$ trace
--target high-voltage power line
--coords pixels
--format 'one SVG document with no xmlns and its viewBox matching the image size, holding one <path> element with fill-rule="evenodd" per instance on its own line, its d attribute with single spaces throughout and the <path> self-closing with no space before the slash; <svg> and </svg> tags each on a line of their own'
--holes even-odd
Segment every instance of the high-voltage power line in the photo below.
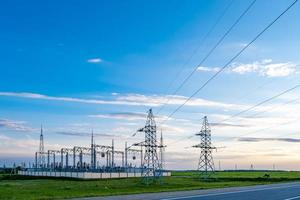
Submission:
<svg viewBox="0 0 300 200">
<path fill-rule="evenodd" d="M 217 42 L 209 51 L 200 62 L 197 66 L 195 66 L 193 70 L 188 75 L 181 83 L 177 88 L 167 100 L 159 110 L 158 113 L 162 110 L 165 105 L 169 102 L 172 96 L 177 94 L 181 89 L 196 72 L 199 66 L 201 66 L 210 56 L 217 48 L 230 33 L 237 25 L 241 20 L 253 6 L 256 2 L 258 0 L 253 0 L 242 13 L 236 20 L 222 36 Z M 209 33 L 210 35 L 210 32 Z"/>
<path fill-rule="evenodd" d="M 204 88 L 214 79 L 228 67 L 229 67 L 231 63 L 237 59 L 243 52 L 259 38 L 271 27 L 285 14 L 299 1 L 297 0 L 295 0 L 272 21 L 264 28 L 249 42 L 239 51 L 222 67 L 213 75 L 206 81 L 190 96 L 172 112 L 167 116 L 167 118 L 161 123 L 163 124 L 167 121 L 177 112 L 188 102 L 194 97 Z"/>
</svg>

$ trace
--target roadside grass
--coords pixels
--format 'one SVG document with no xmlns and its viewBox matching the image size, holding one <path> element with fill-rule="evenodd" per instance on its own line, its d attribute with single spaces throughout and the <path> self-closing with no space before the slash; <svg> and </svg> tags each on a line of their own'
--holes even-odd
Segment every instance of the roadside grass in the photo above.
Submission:
<svg viewBox="0 0 300 200">
<path fill-rule="evenodd" d="M 176 191 L 181 190 L 207 189 L 240 186 L 246 186 L 262 184 L 268 184 L 278 182 L 282 182 L 300 180 L 300 172 L 217 172 L 214 179 L 207 181 L 201 180 L 196 172 L 173 172 L 173 177 L 164 177 L 161 184 L 143 185 L 139 178 L 98 180 L 79 180 L 62 178 L 54 179 L 34 177 L 14 176 L 0 176 L 0 199 L 53 199 L 61 199 L 81 197 L 104 196 L 110 195 L 133 194 L 151 192 Z M 271 174 L 268 178 L 264 177 L 265 174 Z"/>
<path fill-rule="evenodd" d="M 220 172 L 216 172 L 214 176 L 212 177 L 219 179 L 224 179 L 222 180 L 229 179 L 236 180 L 240 179 L 243 180 L 247 179 L 251 180 L 258 179 L 264 178 L 262 179 L 277 180 L 283 179 L 291 180 L 296 179 L 294 180 L 299 180 L 300 178 L 300 171 L 222 171 Z M 176 171 L 171 173 L 173 176 L 186 177 L 199 177 L 199 173 L 196 171 Z"/>
</svg>

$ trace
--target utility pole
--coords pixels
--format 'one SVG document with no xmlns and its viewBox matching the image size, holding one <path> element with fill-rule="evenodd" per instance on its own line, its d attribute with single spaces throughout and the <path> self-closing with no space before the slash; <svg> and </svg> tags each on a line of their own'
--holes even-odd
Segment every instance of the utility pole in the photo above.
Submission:
<svg viewBox="0 0 300 200">
<path fill-rule="evenodd" d="M 214 163 L 212 155 L 212 150 L 216 149 L 216 147 L 213 147 L 211 143 L 211 131 L 207 118 L 207 116 L 205 116 L 203 120 L 203 122 L 202 127 L 200 132 L 196 134 L 196 136 L 200 136 L 200 144 L 195 145 L 192 147 L 196 148 L 200 148 L 201 151 L 198 166 L 198 171 L 200 172 L 200 176 L 205 179 L 209 178 L 215 172 Z"/>
<path fill-rule="evenodd" d="M 161 148 L 159 148 L 160 152 L 161 167 L 159 168 L 163 169 L 164 167 L 164 154 L 163 156 L 164 152 L 164 147 L 163 138 L 162 129 L 161 131 L 160 140 L 160 144 Z"/>
<path fill-rule="evenodd" d="M 44 147 L 43 131 L 43 128 L 41 124 L 40 136 L 39 151 L 38 159 L 37 163 L 38 161 L 38 166 L 35 167 L 44 167 L 45 163 Z"/>
<path fill-rule="evenodd" d="M 125 155 L 125 168 L 127 172 L 128 164 L 128 153 L 127 144 L 127 140 L 125 143 L 125 151 L 124 149 Z"/>
<path fill-rule="evenodd" d="M 95 147 L 95 143 L 93 131 L 92 129 L 91 142 L 91 169 L 96 169 L 96 154 Z"/>
<path fill-rule="evenodd" d="M 111 151 L 112 158 L 111 162 L 111 166 L 113 169 L 115 165 L 114 160 L 114 156 L 115 152 L 114 147 L 114 140 L 112 140 L 112 153 Z"/>
</svg>

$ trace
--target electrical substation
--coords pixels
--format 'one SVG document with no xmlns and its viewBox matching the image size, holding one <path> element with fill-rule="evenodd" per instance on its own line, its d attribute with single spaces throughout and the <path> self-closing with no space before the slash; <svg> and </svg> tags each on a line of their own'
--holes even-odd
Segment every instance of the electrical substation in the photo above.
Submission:
<svg viewBox="0 0 300 200">
<path fill-rule="evenodd" d="M 43 128 L 41 127 L 39 150 L 35 154 L 35 164 L 31 167 L 22 169 L 18 173 L 21 175 L 34 176 L 67 177 L 87 179 L 101 179 L 116 178 L 139 177 L 147 183 L 158 179 L 163 176 L 170 176 L 171 173 L 163 169 L 163 156 L 165 147 L 163 143 L 162 132 L 159 140 L 157 140 L 157 129 L 152 109 L 150 109 L 148 113 L 145 126 L 137 131 L 137 132 L 145 134 L 144 139 L 146 140 L 129 145 L 125 142 L 124 150 L 116 150 L 113 139 L 110 145 L 97 144 L 94 138 L 93 131 L 91 134 L 91 143 L 89 147 L 75 146 L 72 148 L 63 148 L 55 150 L 44 150 L 44 143 Z"/>
</svg>

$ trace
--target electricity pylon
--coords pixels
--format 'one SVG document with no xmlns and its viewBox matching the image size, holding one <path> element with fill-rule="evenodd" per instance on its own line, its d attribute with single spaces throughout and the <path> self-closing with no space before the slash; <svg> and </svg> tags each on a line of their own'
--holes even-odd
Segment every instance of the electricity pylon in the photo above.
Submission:
<svg viewBox="0 0 300 200">
<path fill-rule="evenodd" d="M 204 118 L 202 127 L 200 132 L 196 134 L 196 136 L 200 136 L 200 144 L 195 145 L 192 147 L 196 148 L 200 148 L 201 150 L 198 166 L 198 171 L 200 171 L 200 176 L 205 179 L 209 178 L 215 171 L 214 163 L 212 154 L 212 150 L 216 149 L 216 147 L 213 147 L 211 143 L 211 131 L 207 118 L 207 116 L 204 117 Z"/>
<path fill-rule="evenodd" d="M 44 144 L 43 133 L 43 129 L 41 125 L 40 136 L 39 152 L 38 163 L 39 167 L 44 167 L 45 165 L 45 161 L 44 148 Z"/>
<path fill-rule="evenodd" d="M 162 176 L 162 167 L 161 162 L 159 158 L 158 152 L 158 148 L 159 149 L 164 147 L 160 144 L 158 144 L 157 137 L 157 129 L 153 113 L 152 114 L 152 109 L 150 109 L 147 116 L 146 125 L 142 128 L 137 131 L 140 132 L 144 132 L 145 134 L 145 138 L 144 142 L 142 142 L 135 145 L 140 146 L 141 146 L 145 147 L 145 151 L 143 163 L 142 168 L 142 176 L 145 183 L 148 184 L 157 180 Z"/>
</svg>

